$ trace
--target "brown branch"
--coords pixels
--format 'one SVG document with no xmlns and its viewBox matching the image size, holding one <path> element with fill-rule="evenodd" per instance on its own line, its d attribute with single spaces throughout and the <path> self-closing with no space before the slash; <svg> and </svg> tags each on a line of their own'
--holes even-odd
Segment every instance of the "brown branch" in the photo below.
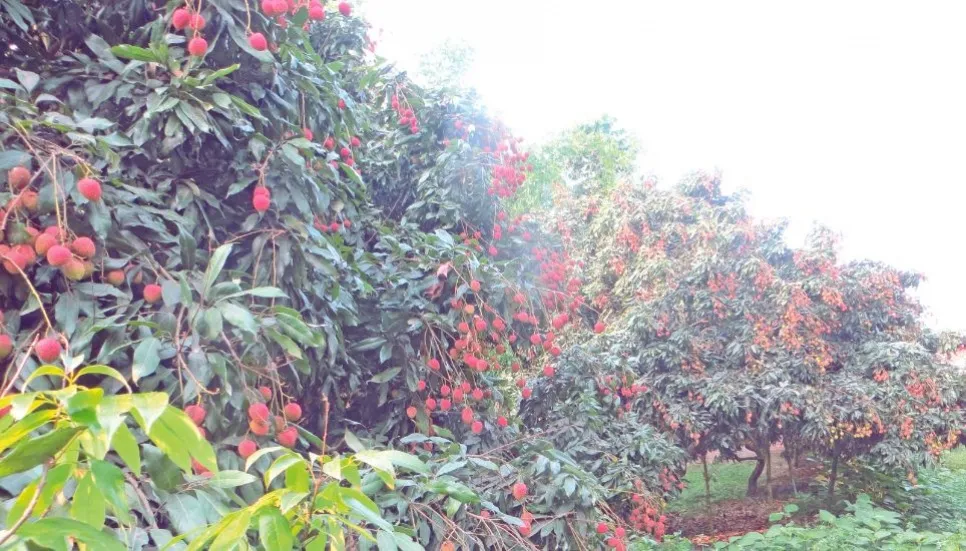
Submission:
<svg viewBox="0 0 966 551">
<path fill-rule="evenodd" d="M 156 530 L 159 528 L 155 520 L 154 513 L 146 496 L 140 488 L 138 481 L 131 473 L 125 473 L 125 477 L 132 486 L 141 503 L 148 515 L 148 521 L 151 528 Z"/>
</svg>

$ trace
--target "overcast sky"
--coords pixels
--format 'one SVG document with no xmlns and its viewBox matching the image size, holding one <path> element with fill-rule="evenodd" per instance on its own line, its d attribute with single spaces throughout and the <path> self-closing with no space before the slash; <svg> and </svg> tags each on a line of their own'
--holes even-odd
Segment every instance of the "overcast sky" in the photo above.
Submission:
<svg viewBox="0 0 966 551">
<path fill-rule="evenodd" d="M 419 56 L 448 38 L 464 40 L 476 50 L 476 60 L 469 78 L 491 110 L 531 142 L 576 124 L 609 113 L 640 139 L 644 149 L 642 167 L 667 183 L 694 169 L 721 170 L 726 188 L 751 190 L 753 212 L 765 218 L 785 217 L 792 221 L 792 240 L 799 239 L 818 221 L 841 233 L 844 256 L 878 259 L 928 275 L 920 294 L 936 327 L 966 329 L 966 294 L 961 286 L 966 262 L 963 258 L 966 138 L 966 2 L 825 1 L 791 2 L 760 1 L 526 0 L 487 2 L 476 0 L 368 0 L 364 12 L 383 33 L 378 53 L 412 68 Z"/>
</svg>

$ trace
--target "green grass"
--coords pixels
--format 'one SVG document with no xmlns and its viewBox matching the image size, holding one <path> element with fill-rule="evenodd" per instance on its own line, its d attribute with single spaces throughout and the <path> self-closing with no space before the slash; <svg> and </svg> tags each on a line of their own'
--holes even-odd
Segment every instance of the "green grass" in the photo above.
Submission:
<svg viewBox="0 0 966 551">
<path fill-rule="evenodd" d="M 711 502 L 742 498 L 746 495 L 748 479 L 756 463 L 750 462 L 735 462 L 713 463 L 709 465 L 709 471 L 711 475 Z M 674 512 L 702 511 L 706 506 L 705 489 L 703 473 L 703 468 L 701 464 L 691 464 L 688 468 L 685 476 L 686 486 L 679 497 L 668 504 L 668 510 Z"/>
<path fill-rule="evenodd" d="M 961 471 L 966 470 L 966 447 L 962 446 L 957 447 L 957 448 L 946 453 L 942 459 L 942 465 L 953 471 Z"/>
</svg>

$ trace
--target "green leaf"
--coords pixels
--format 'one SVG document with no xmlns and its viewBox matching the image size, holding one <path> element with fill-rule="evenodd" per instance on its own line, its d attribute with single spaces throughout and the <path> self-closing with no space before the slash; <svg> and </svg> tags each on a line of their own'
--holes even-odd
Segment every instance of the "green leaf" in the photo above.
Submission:
<svg viewBox="0 0 966 551">
<path fill-rule="evenodd" d="M 229 75 L 240 67 L 238 63 L 232 65 L 218 70 L 211 73 L 203 79 L 202 83 L 203 87 L 212 83 L 219 78 Z"/>
<path fill-rule="evenodd" d="M 19 444 L 6 456 L 0 462 L 0 478 L 26 471 L 35 467 L 50 459 L 58 453 L 78 434 L 83 431 L 84 427 L 75 426 L 58 429 L 39 437 L 24 441 Z"/>
<path fill-rule="evenodd" d="M 153 392 L 149 393 L 138 393 L 133 395 L 131 399 L 133 407 L 142 417 L 143 421 L 143 428 L 147 431 L 151 429 L 155 421 L 164 413 L 168 406 L 168 398 L 167 394 L 160 392 Z"/>
<path fill-rule="evenodd" d="M 274 446 L 260 449 L 255 452 L 246 460 L 245 467 L 245 471 L 250 470 L 251 466 L 256 462 L 262 457 L 271 453 L 278 451 L 288 450 L 280 446 Z"/>
<path fill-rule="evenodd" d="M 243 509 L 235 513 L 233 518 L 225 517 L 228 521 L 220 531 L 217 536 L 208 549 L 211 551 L 231 551 L 244 536 L 250 524 L 252 512 L 248 509 Z"/>
<path fill-rule="evenodd" d="M 151 375 L 155 373 L 160 363 L 160 354 L 161 342 L 152 336 L 140 342 L 134 353 L 132 372 L 132 378 L 136 383 L 143 377 Z"/>
<path fill-rule="evenodd" d="M 265 487 L 268 488 L 273 480 L 279 475 L 286 471 L 290 467 L 300 462 L 304 462 L 305 461 L 300 455 L 292 453 L 287 453 L 277 458 L 265 473 L 264 478 Z"/>
<path fill-rule="evenodd" d="M 96 485 L 91 472 L 88 473 L 80 480 L 72 500 L 70 516 L 99 530 L 104 526 L 106 518 L 106 505 L 104 497 Z"/>
<path fill-rule="evenodd" d="M 168 406 L 157 420 L 147 432 L 150 439 L 176 464 L 184 471 L 190 471 L 192 457 L 214 474 L 218 471 L 215 454 L 210 444 L 202 438 L 197 428 L 184 412 L 172 406 Z"/>
<path fill-rule="evenodd" d="M 822 522 L 827 523 L 834 523 L 836 519 L 835 515 L 825 510 L 820 510 L 819 514 L 819 518 Z"/>
<path fill-rule="evenodd" d="M 261 298 L 288 298 L 287 294 L 279 288 L 267 286 L 262 287 L 258 287 L 230 294 L 220 298 L 219 300 L 223 300 L 245 296 L 253 296 Z"/>
<path fill-rule="evenodd" d="M 385 370 L 373 376 L 370 380 L 370 382 L 379 383 L 385 383 L 391 380 L 401 371 L 401 367 L 393 367 Z"/>
<path fill-rule="evenodd" d="M 76 380 L 85 375 L 101 375 L 110 377 L 122 383 L 129 393 L 132 391 L 125 378 L 114 368 L 104 365 L 90 365 L 81 369 L 75 373 L 74 378 Z"/>
<path fill-rule="evenodd" d="M 220 488 L 233 488 L 245 485 L 256 481 L 257 477 L 248 473 L 231 470 L 223 470 L 211 476 L 208 481 L 209 485 Z"/>
<path fill-rule="evenodd" d="M 132 518 L 129 512 L 129 508 L 125 493 L 124 475 L 120 469 L 111 463 L 100 460 L 91 460 L 91 471 L 95 484 L 110 506 L 118 520 L 126 524 L 132 524 Z"/>
<path fill-rule="evenodd" d="M 123 59 L 129 59 L 139 61 L 148 62 L 163 63 L 163 60 L 159 59 L 155 53 L 151 50 L 131 45 L 128 45 L 118 45 L 111 48 L 111 52 L 116 56 Z"/>
<path fill-rule="evenodd" d="M 396 450 L 386 450 L 379 453 L 389 459 L 393 465 L 406 468 L 415 472 L 422 474 L 429 474 L 429 467 L 417 457 L 407 453 Z"/>
<path fill-rule="evenodd" d="M 15 70 L 18 80 L 27 92 L 29 95 L 40 81 L 40 76 L 36 73 L 30 71 L 22 70 L 16 67 Z"/>
<path fill-rule="evenodd" d="M 259 540 L 266 551 L 289 551 L 293 548 L 294 542 L 288 520 L 284 517 L 278 509 L 272 508 L 267 508 L 259 515 Z"/>
<path fill-rule="evenodd" d="M 784 513 L 780 512 L 774 512 L 776 513 L 771 513 L 768 517 L 768 521 L 773 523 L 782 520 L 784 517 Z"/>
<path fill-rule="evenodd" d="M 211 258 L 205 272 L 203 288 L 203 297 L 209 296 L 212 287 L 218 279 L 232 249 L 232 244 L 227 244 L 219 247 L 212 253 Z"/>
<path fill-rule="evenodd" d="M 109 533 L 96 529 L 85 523 L 66 518 L 56 517 L 50 517 L 26 524 L 17 532 L 18 537 L 29 540 L 43 547 L 54 549 L 67 549 L 66 544 L 67 538 L 86 544 L 88 549 L 100 551 L 126 551 L 126 547 Z"/>
<path fill-rule="evenodd" d="M 44 409 L 30 414 L 0 433 L 0 452 L 2 452 L 11 446 L 17 443 L 37 429 L 46 424 L 54 418 L 57 412 L 57 409 Z"/>
<path fill-rule="evenodd" d="M 44 365 L 39 367 L 30 374 L 23 384 L 23 388 L 27 388 L 31 382 L 37 378 L 44 376 L 52 376 L 61 378 L 65 378 L 66 376 L 63 369 L 52 365 Z"/>
<path fill-rule="evenodd" d="M 252 314 L 247 310 L 233 303 L 221 303 L 219 308 L 224 319 L 232 325 L 252 334 L 256 333 L 258 329 L 258 325 Z"/>
<path fill-rule="evenodd" d="M 140 474 L 141 466 L 140 449 L 135 438 L 126 425 L 122 423 L 118 428 L 114 435 L 112 442 L 112 447 L 118 454 L 131 471 L 137 476 Z"/>
</svg>

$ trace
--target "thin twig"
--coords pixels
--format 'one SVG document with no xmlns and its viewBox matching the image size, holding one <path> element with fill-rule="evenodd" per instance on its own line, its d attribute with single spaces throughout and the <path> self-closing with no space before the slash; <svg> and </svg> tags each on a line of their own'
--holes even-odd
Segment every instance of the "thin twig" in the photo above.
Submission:
<svg viewBox="0 0 966 551">
<path fill-rule="evenodd" d="M 132 486 L 147 514 L 150 527 L 155 530 L 159 528 L 155 520 L 154 513 L 146 496 L 140 488 L 138 481 L 131 473 L 125 473 L 125 477 Z"/>
</svg>

